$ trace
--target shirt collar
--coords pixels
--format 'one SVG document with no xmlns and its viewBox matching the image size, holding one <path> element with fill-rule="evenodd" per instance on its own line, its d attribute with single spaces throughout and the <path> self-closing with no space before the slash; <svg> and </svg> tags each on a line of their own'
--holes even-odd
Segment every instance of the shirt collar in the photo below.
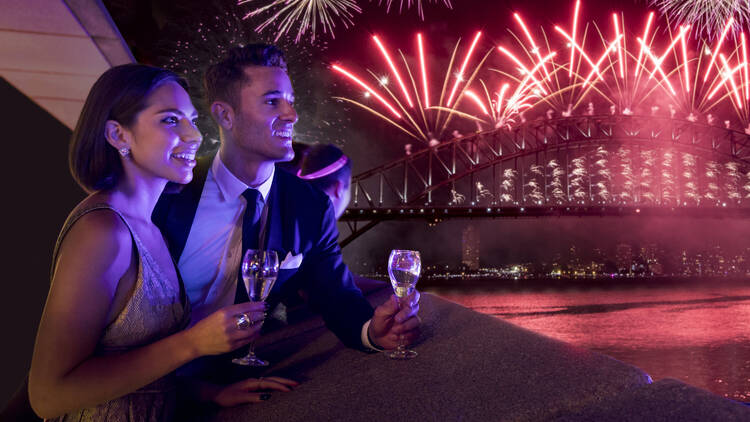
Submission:
<svg viewBox="0 0 750 422">
<path fill-rule="evenodd" d="M 246 189 L 250 187 L 236 177 L 224 164 L 220 158 L 219 153 L 217 153 L 212 164 L 211 169 L 217 185 L 225 200 L 239 198 Z M 260 192 L 264 202 L 267 200 L 273 180 L 275 172 L 275 166 L 272 166 L 272 171 L 268 179 L 255 188 Z"/>
</svg>

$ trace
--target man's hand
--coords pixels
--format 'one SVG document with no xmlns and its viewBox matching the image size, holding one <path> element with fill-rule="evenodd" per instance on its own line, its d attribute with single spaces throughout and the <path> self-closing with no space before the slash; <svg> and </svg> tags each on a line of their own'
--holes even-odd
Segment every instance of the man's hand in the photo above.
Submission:
<svg viewBox="0 0 750 422">
<path fill-rule="evenodd" d="M 420 320 L 417 315 L 419 308 L 418 302 L 420 295 L 418 291 L 414 290 L 411 294 L 401 299 L 393 295 L 385 302 L 376 308 L 368 329 L 368 335 L 373 345 L 385 349 L 394 349 L 398 346 L 400 338 L 406 346 L 417 339 L 420 333 Z"/>
</svg>

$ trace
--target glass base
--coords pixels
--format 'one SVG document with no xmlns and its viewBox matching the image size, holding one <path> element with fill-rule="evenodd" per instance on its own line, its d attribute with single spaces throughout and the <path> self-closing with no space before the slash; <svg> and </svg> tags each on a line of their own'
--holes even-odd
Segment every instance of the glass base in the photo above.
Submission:
<svg viewBox="0 0 750 422">
<path fill-rule="evenodd" d="M 246 366 L 261 367 L 268 366 L 269 362 L 258 358 L 253 354 L 249 354 L 241 358 L 232 359 L 232 363 L 239 365 Z"/>
<path fill-rule="evenodd" d="M 411 359 L 417 356 L 418 354 L 415 350 L 405 349 L 401 350 L 397 349 L 386 353 L 386 356 L 391 359 L 402 360 L 406 360 Z"/>
</svg>

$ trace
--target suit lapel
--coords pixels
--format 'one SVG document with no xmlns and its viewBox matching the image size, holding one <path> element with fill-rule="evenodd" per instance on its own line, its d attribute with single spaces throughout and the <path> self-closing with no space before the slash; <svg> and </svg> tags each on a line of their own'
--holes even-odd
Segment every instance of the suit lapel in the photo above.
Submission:
<svg viewBox="0 0 750 422">
<path fill-rule="evenodd" d="M 267 226 L 266 242 L 268 250 L 277 250 L 280 254 L 284 247 L 282 237 L 283 236 L 282 225 L 282 201 L 278 193 L 279 189 L 279 179 L 278 175 L 281 170 L 277 169 L 276 170 L 273 183 L 272 183 L 268 198 L 269 202 L 268 204 L 269 208 Z M 278 259 L 283 260 L 281 256 Z"/>
<path fill-rule="evenodd" d="M 290 187 L 287 178 L 294 177 L 277 168 L 275 174 L 274 179 L 269 196 L 269 205 L 270 205 L 268 226 L 269 230 L 268 235 L 268 248 L 276 250 L 283 253 L 291 252 L 295 254 L 300 252 L 298 220 L 295 217 L 294 210 L 288 209 L 293 206 L 288 203 L 290 198 L 294 196 L 293 192 L 289 192 Z M 281 261 L 285 257 L 279 257 Z M 280 192 L 285 192 L 284 196 Z"/>
</svg>

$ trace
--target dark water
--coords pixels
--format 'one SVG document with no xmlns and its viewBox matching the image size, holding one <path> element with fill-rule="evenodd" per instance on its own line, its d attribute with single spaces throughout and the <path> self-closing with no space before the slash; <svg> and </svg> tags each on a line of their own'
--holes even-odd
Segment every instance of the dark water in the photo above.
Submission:
<svg viewBox="0 0 750 422">
<path fill-rule="evenodd" d="M 723 286 L 716 285 L 660 288 L 616 288 L 580 291 L 570 290 L 523 291 L 459 289 L 455 287 L 425 290 L 483 313 L 490 314 L 539 333 L 605 354 L 643 369 L 655 379 L 675 378 L 725 397 L 746 402 L 750 401 L 750 286 Z"/>
</svg>

